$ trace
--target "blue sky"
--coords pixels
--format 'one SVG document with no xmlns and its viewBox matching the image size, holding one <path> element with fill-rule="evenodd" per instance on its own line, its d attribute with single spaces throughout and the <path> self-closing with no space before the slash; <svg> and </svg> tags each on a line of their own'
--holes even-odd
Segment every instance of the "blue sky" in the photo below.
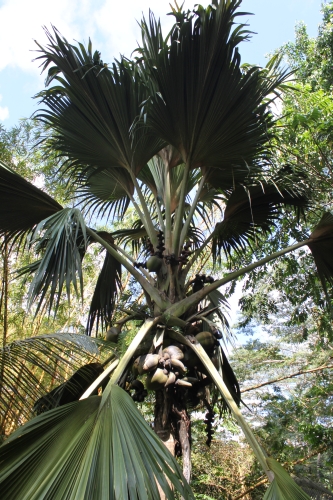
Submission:
<svg viewBox="0 0 333 500">
<path fill-rule="evenodd" d="M 37 54 L 33 52 L 36 48 L 34 38 L 44 45 L 46 40 L 42 27 L 54 24 L 69 41 L 77 40 L 86 43 L 90 35 L 94 47 L 101 51 L 103 60 L 109 62 L 121 52 L 129 56 L 139 38 L 139 31 L 136 21 L 140 19 L 142 11 L 147 15 L 149 6 L 160 19 L 167 30 L 172 20 L 164 14 L 170 11 L 169 0 L 128 0 L 121 2 L 117 0 L 60 0 L 56 2 L 48 0 L 0 0 L 0 122 L 7 128 L 16 125 L 21 117 L 29 117 L 36 108 L 36 102 L 31 97 L 44 87 L 44 76 L 40 74 L 37 61 L 31 62 Z M 295 22 L 303 20 L 307 25 L 310 36 L 316 36 L 320 17 L 321 0 L 243 0 L 242 11 L 253 12 L 254 16 L 246 16 L 242 19 L 249 23 L 251 30 L 258 33 L 241 48 L 242 61 L 265 65 L 265 55 L 286 42 L 294 39 Z M 192 8 L 196 1 L 186 0 L 185 7 Z M 208 1 L 201 1 L 206 6 Z"/>
</svg>

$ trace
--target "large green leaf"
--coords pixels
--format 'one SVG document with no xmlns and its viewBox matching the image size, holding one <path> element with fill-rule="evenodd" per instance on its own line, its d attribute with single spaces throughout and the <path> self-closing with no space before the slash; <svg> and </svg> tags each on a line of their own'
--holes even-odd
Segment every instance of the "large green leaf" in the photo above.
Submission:
<svg viewBox="0 0 333 500">
<path fill-rule="evenodd" d="M 32 410 L 35 402 L 55 386 L 62 383 L 84 364 L 98 361 L 102 361 L 113 353 L 113 349 L 110 343 L 83 335 L 66 333 L 56 333 L 54 334 L 44 335 L 18 340 L 8 344 L 0 352 L 0 405 L 1 427 L 4 434 L 10 429 L 14 429 L 32 416 Z"/>
<path fill-rule="evenodd" d="M 106 171 L 112 172 L 114 168 L 131 170 L 138 173 L 151 157 L 161 149 L 163 143 L 152 130 L 142 126 L 133 129 L 133 124 L 140 114 L 140 105 L 147 97 L 145 89 L 142 85 L 134 67 L 128 60 L 122 60 L 109 66 L 102 61 L 98 51 L 92 52 L 91 42 L 87 49 L 81 44 L 77 47 L 70 44 L 54 29 L 54 35 L 47 31 L 49 45 L 44 48 L 39 45 L 41 54 L 38 58 L 42 61 L 43 70 L 49 68 L 47 82 L 60 84 L 43 91 L 39 96 L 48 108 L 37 113 L 37 117 L 54 129 L 54 134 L 48 141 L 49 146 L 66 158 L 66 170 L 77 181 L 77 172 Z"/>
<path fill-rule="evenodd" d="M 123 244 L 125 248 L 131 242 L 133 255 L 138 255 L 144 243 L 147 238 L 147 232 L 143 225 L 142 220 L 138 219 L 133 222 L 131 229 L 121 229 L 113 232 L 112 235 L 117 241 L 118 244 Z"/>
<path fill-rule="evenodd" d="M 211 304 L 208 308 L 208 310 L 215 309 L 211 316 L 210 314 L 208 317 L 215 315 L 217 315 L 220 321 L 222 328 L 226 330 L 226 333 L 232 335 L 229 328 L 229 324 L 228 320 L 226 316 L 230 307 L 229 303 L 223 294 L 219 290 L 215 290 L 210 292 L 207 297 Z"/>
<path fill-rule="evenodd" d="M 0 473 L 1 495 L 4 500 L 15 498 L 65 500 L 87 499 L 92 500 L 156 500 L 159 496 L 157 485 L 158 483 L 169 499 L 174 499 L 179 492 L 185 499 L 193 498 L 191 491 L 183 477 L 176 461 L 144 420 L 129 395 L 118 386 L 112 386 L 104 399 L 96 396 L 57 408 L 37 417 L 14 433 L 0 448 Z M 170 482 L 175 487 L 173 492 L 170 486 Z"/>
<path fill-rule="evenodd" d="M 266 492 L 263 500 L 310 500 L 310 497 L 303 491 L 283 468 L 278 462 L 271 458 L 267 458 L 267 463 L 270 469 L 274 474 L 274 479 Z"/>
<path fill-rule="evenodd" d="M 142 21 L 142 46 L 140 50 L 142 70 L 142 75 L 150 89 L 151 94 L 145 105 L 148 123 L 168 143 L 181 153 L 184 162 L 189 163 L 191 167 L 217 168 L 223 171 L 224 185 L 231 187 L 238 169 L 242 171 L 243 178 L 253 160 L 267 156 L 273 121 L 268 105 L 271 96 L 288 75 L 278 70 L 276 57 L 268 69 L 250 68 L 246 71 L 241 68 L 237 45 L 250 35 L 241 24 L 235 27 L 236 18 L 244 13 L 236 12 L 241 0 L 215 0 L 206 9 L 198 5 L 193 13 L 174 9 L 177 22 L 171 31 L 170 38 L 164 41 L 159 24 L 151 14 L 148 22 Z"/>
<path fill-rule="evenodd" d="M 113 214 L 121 219 L 123 218 L 130 202 L 130 195 L 132 195 L 134 190 L 134 186 L 129 174 L 123 168 L 114 168 L 111 170 L 98 170 L 97 172 L 92 169 L 91 174 L 89 171 L 79 171 L 76 175 L 77 182 L 75 186 L 77 190 L 76 195 L 79 200 L 83 200 L 83 207 L 89 207 L 91 215 L 108 218 Z"/>
<path fill-rule="evenodd" d="M 300 190 L 293 189 L 292 186 L 283 186 L 282 182 L 279 186 L 273 179 L 271 183 L 266 182 L 262 182 L 258 185 L 250 186 L 239 186 L 232 192 L 228 200 L 224 214 L 224 220 L 216 225 L 213 235 L 213 255 L 215 258 L 220 255 L 222 249 L 228 256 L 234 251 L 241 253 L 246 249 L 249 244 L 253 244 L 264 235 L 270 232 L 280 217 L 284 206 L 291 206 L 295 208 L 300 212 L 308 205 L 308 199 L 305 193 Z"/>
<path fill-rule="evenodd" d="M 118 292 L 121 286 L 121 265 L 113 256 L 106 252 L 104 263 L 98 278 L 94 292 L 91 301 L 87 325 L 87 334 L 91 334 L 94 323 L 96 323 L 96 330 L 98 330 L 99 324 L 101 322 L 103 328 L 107 327 L 111 322 L 112 315 L 114 310 L 115 302 Z"/>
<path fill-rule="evenodd" d="M 30 245 L 34 245 L 36 251 L 43 253 L 40 261 L 24 268 L 19 272 L 35 273 L 29 292 L 29 304 L 37 303 L 37 313 L 42 304 L 47 292 L 49 291 L 49 310 L 55 302 L 55 312 L 57 311 L 61 298 L 61 293 L 65 284 L 68 299 L 70 297 L 72 284 L 77 294 L 79 293 L 78 282 L 79 280 L 81 295 L 83 287 L 83 279 L 81 262 L 87 247 L 86 227 L 81 213 L 78 209 L 64 208 L 59 212 L 40 222 L 35 228 L 30 241 Z"/>
<path fill-rule="evenodd" d="M 27 181 L 9 167 L 0 161 L 0 197 L 1 201 L 0 216 L 0 235 L 6 235 L 7 241 L 23 237 L 37 224 L 42 220 L 59 211 L 62 210 L 62 206 L 43 191 Z"/>
</svg>

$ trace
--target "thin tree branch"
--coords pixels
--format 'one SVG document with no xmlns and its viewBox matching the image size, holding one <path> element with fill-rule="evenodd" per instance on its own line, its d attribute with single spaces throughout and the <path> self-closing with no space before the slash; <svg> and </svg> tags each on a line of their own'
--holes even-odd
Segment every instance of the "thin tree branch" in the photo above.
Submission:
<svg viewBox="0 0 333 500">
<path fill-rule="evenodd" d="M 238 500 L 242 498 L 246 495 L 254 490 L 260 486 L 268 482 L 268 478 L 267 477 L 263 479 L 254 484 L 253 486 L 248 489 L 232 499 L 233 500 Z"/>
<path fill-rule="evenodd" d="M 268 385 L 287 379 L 299 376 L 299 375 L 316 372 L 319 371 L 326 369 L 332 369 L 333 365 L 323 365 L 321 366 L 313 369 L 307 370 L 299 370 L 299 371 L 292 374 L 274 379 L 248 388 L 242 390 L 241 393 L 243 393 L 251 391 L 264 386 Z"/>
<path fill-rule="evenodd" d="M 193 264 L 197 259 L 200 254 L 207 246 L 210 242 L 213 237 L 214 232 L 212 232 L 209 236 L 201 246 L 201 247 L 194 251 L 194 252 L 191 258 L 188 263 L 184 268 L 182 272 L 185 280 L 185 278 L 191 268 Z"/>
<path fill-rule="evenodd" d="M 165 226 L 162 214 L 161 208 L 159 204 L 159 202 L 157 198 L 154 193 L 154 197 L 156 209 L 158 215 L 158 219 L 159 221 L 160 227 L 163 233 L 165 233 Z"/>
</svg>

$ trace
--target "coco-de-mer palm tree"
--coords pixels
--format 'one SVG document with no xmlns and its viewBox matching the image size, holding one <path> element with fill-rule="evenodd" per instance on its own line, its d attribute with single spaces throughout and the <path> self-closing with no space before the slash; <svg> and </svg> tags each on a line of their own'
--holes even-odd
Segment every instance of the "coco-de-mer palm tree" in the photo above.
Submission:
<svg viewBox="0 0 333 500">
<path fill-rule="evenodd" d="M 116 298 L 121 291 L 121 270 L 126 269 L 142 289 L 144 300 L 127 317 L 142 324 L 121 360 L 115 359 L 78 400 L 47 410 L 16 430 L 0 449 L 0 480 L 3 499 L 124 499 L 191 498 L 190 415 L 192 408 L 206 408 L 207 440 L 211 439 L 215 406 L 225 406 L 234 414 L 271 484 L 264 498 L 295 499 L 308 498 L 273 458 L 268 458 L 240 413 L 240 387 L 220 343 L 226 323 L 221 307 L 226 302 L 219 288 L 256 268 L 305 245 L 312 250 L 323 285 L 332 278 L 331 254 L 333 217 L 325 213 L 310 237 L 216 279 L 201 272 L 197 263 L 210 256 L 216 263 L 245 251 L 248 246 L 259 247 L 287 207 L 293 207 L 294 220 L 299 222 L 310 201 L 305 175 L 291 166 L 274 165 L 274 119 L 269 106 L 288 78 L 288 72 L 280 70 L 277 56 L 264 68 L 242 66 L 237 46 L 250 35 L 243 24 L 236 24 L 240 0 L 215 0 L 206 8 L 198 5 L 193 13 L 174 6 L 175 24 L 166 38 L 153 15 L 142 21 L 142 43 L 131 59 L 121 58 L 108 66 L 91 46 L 71 45 L 54 28 L 46 47 L 39 46 L 39 60 L 47 74 L 46 89 L 39 94 L 42 109 L 36 114 L 47 130 L 43 151 L 57 152 L 61 166 L 58 174 L 67 180 L 69 197 L 76 198 L 76 208 L 63 207 L 2 163 L 0 171 L 0 232 L 17 244 L 26 243 L 41 255 L 39 261 L 24 270 L 33 275 L 29 301 L 38 308 L 48 296 L 55 313 L 62 294 L 83 290 L 82 263 L 90 244 L 99 244 L 105 251 L 105 258 L 91 303 L 87 327 L 88 336 L 98 326 L 108 330 L 108 340 L 116 341 L 125 320 L 114 322 Z M 155 400 L 154 432 L 146 423 L 134 403 L 143 401 L 149 391 Z M 110 379 L 101 396 L 90 396 L 110 374 Z M 130 209 L 133 227 L 118 227 Z M 110 232 L 93 229 L 91 221 L 111 226 Z M 183 454 L 183 474 L 173 456 Z M 112 231 L 112 220 L 118 220 L 117 231 Z"/>
</svg>

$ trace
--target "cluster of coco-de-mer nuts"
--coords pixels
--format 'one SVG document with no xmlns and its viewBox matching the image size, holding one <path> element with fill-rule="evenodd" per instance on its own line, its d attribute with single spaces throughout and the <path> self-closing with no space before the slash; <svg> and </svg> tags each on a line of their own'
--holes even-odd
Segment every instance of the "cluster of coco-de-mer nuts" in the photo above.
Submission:
<svg viewBox="0 0 333 500">
<path fill-rule="evenodd" d="M 193 383 L 197 382 L 196 378 L 183 377 L 187 369 L 181 360 L 185 357 L 183 351 L 177 346 L 170 345 L 162 350 L 161 354 L 148 354 L 138 357 L 133 364 L 133 371 L 135 376 L 140 375 L 147 374 L 146 383 L 146 388 L 150 390 L 158 390 L 164 387 L 174 384 L 181 386 L 191 387 Z"/>
</svg>

